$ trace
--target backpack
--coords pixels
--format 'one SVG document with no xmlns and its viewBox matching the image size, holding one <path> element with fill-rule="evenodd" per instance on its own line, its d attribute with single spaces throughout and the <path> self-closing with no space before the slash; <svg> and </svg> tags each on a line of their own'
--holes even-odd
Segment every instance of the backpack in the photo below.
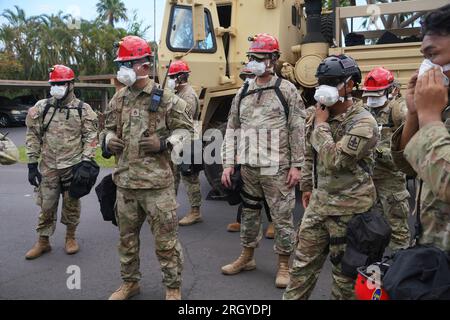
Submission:
<svg viewBox="0 0 450 320">
<path fill-rule="evenodd" d="M 384 252 L 390 241 L 391 233 L 391 228 L 382 213 L 372 210 L 364 213 L 355 215 L 348 223 L 346 237 L 346 249 L 341 261 L 343 274 L 354 279 L 356 278 L 358 273 L 357 268 L 370 265 L 381 260 L 383 256 Z"/>
<path fill-rule="evenodd" d="M 392 263 L 383 280 L 383 286 L 386 290 L 392 299 L 401 300 L 450 300 L 450 258 L 449 254 L 438 248 L 431 245 L 417 245 L 399 251 L 394 254 Z M 420 198 L 424 181 L 420 180 L 419 188 L 416 205 L 416 210 L 415 239 L 418 240 L 422 232 L 422 227 L 420 219 Z"/>
<path fill-rule="evenodd" d="M 392 263 L 383 279 L 383 287 L 388 293 L 391 299 L 400 300 L 450 300 L 450 258 L 445 252 L 433 246 L 418 245 L 411 248 L 401 250 L 394 255 Z"/>
</svg>

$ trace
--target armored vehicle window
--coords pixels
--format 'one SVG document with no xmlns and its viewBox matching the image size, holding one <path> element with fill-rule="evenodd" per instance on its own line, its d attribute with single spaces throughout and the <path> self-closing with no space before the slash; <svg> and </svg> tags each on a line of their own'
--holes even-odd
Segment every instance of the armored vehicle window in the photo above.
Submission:
<svg viewBox="0 0 450 320">
<path fill-rule="evenodd" d="M 169 27 L 166 40 L 168 48 L 172 51 L 179 52 L 185 52 L 192 49 L 192 52 L 212 53 L 216 52 L 216 44 L 212 26 L 211 14 L 209 10 L 205 8 L 205 27 L 206 39 L 195 44 L 194 46 L 192 10 L 190 6 L 184 6 L 176 5 L 172 7 L 171 12 Z"/>
</svg>

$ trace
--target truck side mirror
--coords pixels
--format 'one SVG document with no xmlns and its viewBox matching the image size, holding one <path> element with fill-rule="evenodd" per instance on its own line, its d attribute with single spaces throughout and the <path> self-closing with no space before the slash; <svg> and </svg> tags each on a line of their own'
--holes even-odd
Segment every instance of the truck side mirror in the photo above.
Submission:
<svg viewBox="0 0 450 320">
<path fill-rule="evenodd" d="M 194 41 L 196 42 L 200 42 L 205 40 L 206 38 L 205 25 L 205 12 L 204 5 L 195 3 L 193 5 L 193 31 Z"/>
</svg>

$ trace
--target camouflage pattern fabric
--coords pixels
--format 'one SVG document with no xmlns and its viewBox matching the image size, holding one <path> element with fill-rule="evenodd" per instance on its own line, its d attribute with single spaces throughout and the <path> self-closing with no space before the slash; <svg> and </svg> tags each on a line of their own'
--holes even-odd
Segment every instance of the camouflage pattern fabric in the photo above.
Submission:
<svg viewBox="0 0 450 320">
<path fill-rule="evenodd" d="M 313 191 L 312 199 L 318 199 L 309 205 L 317 206 L 312 211 L 325 215 L 350 215 L 368 211 L 373 205 L 376 198 L 376 192 L 371 176 L 374 164 L 374 151 L 378 138 L 378 131 L 376 122 L 372 115 L 363 108 L 362 101 L 357 101 L 346 112 L 335 117 L 330 116 L 327 123 L 322 123 L 314 128 L 314 108 L 308 108 L 308 115 L 305 128 L 306 134 L 305 164 L 302 169 L 302 174 L 300 185 L 302 191 Z M 314 182 L 313 171 L 313 147 L 317 154 L 317 189 L 313 189 Z"/>
<path fill-rule="evenodd" d="M 42 181 L 39 187 L 35 189 L 36 203 L 40 206 L 41 210 L 39 215 L 37 228 L 36 229 L 39 236 L 52 236 L 55 230 L 56 226 L 58 204 L 61 194 L 63 198 L 61 214 L 61 223 L 67 226 L 72 226 L 76 227 L 79 223 L 80 217 L 80 200 L 70 197 L 68 191 L 72 178 L 72 168 L 58 169 L 50 168 L 44 158 L 40 164 L 40 171 L 42 175 Z"/>
<path fill-rule="evenodd" d="M 291 280 L 284 294 L 284 299 L 307 299 L 310 295 L 327 255 L 331 253 L 330 258 L 333 262 L 333 276 L 332 299 L 353 299 L 353 281 L 342 274 L 340 260 L 345 248 L 345 241 L 330 240 L 345 237 L 347 225 L 353 215 L 368 211 L 373 205 L 376 198 L 375 187 L 371 178 L 371 169 L 374 163 L 373 154 L 378 138 L 378 131 L 376 121 L 368 111 L 364 109 L 361 101 L 356 101 L 345 113 L 335 116 L 330 116 L 327 122 L 314 125 L 315 108 L 311 107 L 307 109 L 305 140 L 306 145 L 305 154 L 305 164 L 302 171 L 301 184 L 301 190 L 305 192 L 312 192 L 310 202 L 306 210 L 297 236 L 298 240 L 296 252 L 291 271 Z M 317 175 L 316 184 L 313 170 L 313 161 L 316 161 Z M 315 158 L 313 150 L 317 153 Z M 312 187 L 317 184 L 317 188 Z"/>
<path fill-rule="evenodd" d="M 159 189 L 172 186 L 174 182 L 171 164 L 171 156 L 169 151 L 145 154 L 139 147 L 139 140 L 145 135 L 155 132 L 161 138 L 173 139 L 171 143 L 182 143 L 193 135 L 193 121 L 188 112 L 186 102 L 179 98 L 169 90 L 165 90 L 161 104 L 156 112 L 149 112 L 150 98 L 152 90 L 155 85 L 154 81 L 150 81 L 141 91 L 125 87 L 119 90 L 112 98 L 105 112 L 105 128 L 101 136 L 108 138 L 116 135 L 118 131 L 125 143 L 125 147 L 122 153 L 116 157 L 118 161 L 116 169 L 113 174 L 113 179 L 116 185 L 123 188 L 138 189 Z M 117 131 L 117 121 L 120 112 L 122 121 L 121 128 Z M 149 128 L 150 117 L 153 128 Z M 178 129 L 185 131 L 179 132 L 173 132 Z"/>
<path fill-rule="evenodd" d="M 314 211 L 313 212 L 311 202 L 304 214 L 298 234 L 298 242 L 292 266 L 290 270 L 290 282 L 283 295 L 283 300 L 291 300 L 308 299 L 312 292 L 316 283 L 324 263 L 329 253 L 331 257 L 339 257 L 345 250 L 345 243 L 331 245 L 329 239 L 345 237 L 348 223 L 353 216 L 349 215 L 339 216 L 327 216 Z M 341 265 L 339 262 L 332 265 L 332 276 L 333 280 L 331 294 L 332 299 L 339 300 L 345 300 L 354 299 L 354 280 L 342 274 Z"/>
<path fill-rule="evenodd" d="M 27 155 L 30 163 L 37 163 L 41 156 L 50 168 L 59 169 L 67 168 L 77 164 L 84 160 L 94 159 L 98 141 L 97 132 L 98 122 L 97 115 L 88 104 L 83 103 L 82 108 L 82 117 L 80 118 L 77 108 L 80 102 L 71 92 L 68 96 L 63 102 L 50 97 L 49 103 L 52 105 L 43 120 L 44 109 L 47 104 L 47 99 L 38 101 L 35 106 L 29 109 L 26 121 L 27 128 L 26 141 Z M 48 130 L 44 133 L 44 127 L 48 125 Z"/>
<path fill-rule="evenodd" d="M 227 131 L 222 147 L 223 168 L 232 167 L 236 164 L 236 153 L 238 157 L 238 163 L 250 165 L 254 167 L 274 167 L 276 172 L 279 167 L 287 166 L 300 168 L 303 162 L 304 146 L 304 104 L 295 86 L 287 80 L 281 80 L 280 89 L 288 105 L 289 111 L 288 119 L 286 119 L 284 108 L 273 89 L 246 96 L 241 101 L 239 116 L 237 107 L 242 88 L 238 92 L 232 104 L 228 118 Z M 274 86 L 278 78 L 274 75 L 269 82 L 261 86 L 257 85 L 255 79 L 249 80 L 248 91 Z M 240 129 L 241 135 L 246 136 L 252 133 L 256 134 L 257 144 L 247 139 L 242 139 L 237 149 L 235 147 L 234 136 Z"/>
<path fill-rule="evenodd" d="M 177 165 L 173 164 L 174 180 L 175 194 L 177 194 L 179 186 L 180 180 L 182 180 L 186 188 L 187 193 L 189 202 L 192 207 L 201 207 L 201 195 L 199 175 L 198 173 L 187 176 L 182 175 Z"/>
<path fill-rule="evenodd" d="M 267 201 L 275 231 L 274 252 L 281 255 L 290 255 L 294 249 L 295 235 L 293 219 L 293 212 L 295 205 L 295 188 L 289 189 L 286 184 L 286 180 L 289 168 L 280 168 L 276 175 L 266 175 L 262 174 L 259 168 L 253 168 L 249 166 L 242 166 L 241 173 L 244 185 L 243 190 L 254 197 L 263 198 Z M 256 248 L 262 236 L 261 209 L 255 209 L 244 206 L 242 210 L 240 236 L 242 246 Z M 261 205 L 262 201 L 256 201 L 247 197 L 242 193 L 243 200 L 250 205 Z"/>
<path fill-rule="evenodd" d="M 155 240 L 155 251 L 160 264 L 165 286 L 171 288 L 179 288 L 181 285 L 181 275 L 183 263 L 183 258 L 182 249 L 178 239 L 178 220 L 176 215 L 177 203 L 176 204 L 173 188 L 170 187 L 157 190 L 133 189 L 118 188 L 117 197 L 117 213 L 116 217 L 120 233 L 120 241 L 118 246 L 121 265 L 121 276 L 124 281 L 139 281 L 141 277 L 139 270 L 140 264 L 139 254 L 140 246 L 140 240 L 139 235 L 143 222 L 147 220 Z"/>
<path fill-rule="evenodd" d="M 421 220 L 423 231 L 418 242 L 421 244 L 430 244 L 448 252 L 450 251 L 450 172 L 449 168 L 450 158 L 450 106 L 443 113 L 443 122 L 434 122 L 425 126 L 418 131 L 407 144 L 404 150 L 400 150 L 400 140 L 403 128 L 403 125 L 393 134 L 391 147 L 393 158 L 398 168 L 405 172 L 408 175 L 415 175 L 417 172 L 417 177 L 423 180 L 422 195 L 420 200 L 421 216 Z"/>
<path fill-rule="evenodd" d="M 120 240 L 118 248 L 121 264 L 121 274 L 124 281 L 136 281 L 140 280 L 139 265 L 139 249 L 140 245 L 139 234 L 143 221 L 147 218 L 154 236 L 156 252 L 163 274 L 163 281 L 166 286 L 172 288 L 179 288 L 181 284 L 181 274 L 183 261 L 182 252 L 177 233 L 178 223 L 176 215 L 176 204 L 170 155 L 168 150 L 157 153 L 144 153 L 139 147 L 139 141 L 143 135 L 156 133 L 161 139 L 168 138 L 173 144 L 186 142 L 193 135 L 193 121 L 187 110 L 187 104 L 167 89 L 164 93 L 161 104 L 155 112 L 149 112 L 151 92 L 156 83 L 150 80 L 142 90 L 126 87 L 121 89 L 113 97 L 105 113 L 106 117 L 105 129 L 101 134 L 106 138 L 117 135 L 125 142 L 125 149 L 117 156 L 117 165 L 113 175 L 113 180 L 118 187 L 117 202 L 117 218 L 120 235 Z M 184 129 L 183 133 L 177 133 L 177 129 Z M 118 119 L 122 119 L 118 130 Z"/>
<path fill-rule="evenodd" d="M 14 144 L 11 139 L 8 138 L 4 135 L 0 133 L 0 164 L 3 165 L 9 165 L 13 164 L 17 162 L 19 158 L 19 153 L 17 148 Z"/>
<path fill-rule="evenodd" d="M 375 185 L 380 206 L 392 229 L 391 241 L 389 246 L 393 251 L 403 248 L 407 248 L 410 244 L 411 238 L 408 223 L 408 217 L 410 209 L 408 200 L 410 196 L 406 188 L 406 178 L 404 174 L 397 169 L 393 161 L 390 146 L 391 138 L 393 133 L 397 128 L 399 123 L 405 122 L 403 116 L 400 120 L 398 115 L 404 115 L 406 107 L 405 100 L 401 98 L 389 101 L 385 107 L 369 109 L 377 121 L 380 134 L 380 138 L 377 144 L 373 180 Z"/>
<path fill-rule="evenodd" d="M 201 207 L 201 191 L 200 186 L 199 175 L 195 174 L 188 176 L 183 176 L 177 166 L 173 165 L 175 192 L 177 195 L 179 186 L 180 180 L 182 180 L 186 188 L 189 201 L 191 207 Z M 193 120 L 198 120 L 200 112 L 200 103 L 198 98 L 193 88 L 188 84 L 181 86 L 181 89 L 176 94 L 187 103 L 186 111 Z"/>
</svg>

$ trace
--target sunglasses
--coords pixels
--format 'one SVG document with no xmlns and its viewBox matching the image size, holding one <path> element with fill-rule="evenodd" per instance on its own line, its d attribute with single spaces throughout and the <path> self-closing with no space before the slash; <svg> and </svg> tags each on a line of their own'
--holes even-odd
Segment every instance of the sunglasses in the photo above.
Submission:
<svg viewBox="0 0 450 320">
<path fill-rule="evenodd" d="M 52 82 L 51 81 L 50 86 L 63 86 L 69 83 L 70 82 Z"/>
</svg>

